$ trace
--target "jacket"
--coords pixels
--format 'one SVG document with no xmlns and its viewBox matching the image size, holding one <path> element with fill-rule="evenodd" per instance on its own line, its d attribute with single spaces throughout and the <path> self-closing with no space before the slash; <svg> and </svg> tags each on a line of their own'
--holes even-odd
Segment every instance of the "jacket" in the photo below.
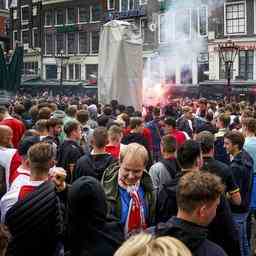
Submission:
<svg viewBox="0 0 256 256">
<path fill-rule="evenodd" d="M 72 174 L 75 169 L 76 163 L 78 160 L 83 154 L 84 153 L 82 148 L 80 146 L 76 141 L 66 139 L 60 146 L 59 148 L 58 155 L 58 161 L 57 166 L 59 166 L 63 168 L 67 171 L 67 176 L 66 180 L 69 184 L 70 183 L 72 178 Z"/>
<path fill-rule="evenodd" d="M 186 132 L 190 137 L 191 138 L 193 138 L 193 131 L 190 126 L 189 123 L 189 121 L 183 116 L 181 117 L 177 120 L 177 128 L 178 130 Z M 194 128 L 194 120 L 190 120 L 192 121 L 193 130 Z"/>
<path fill-rule="evenodd" d="M 77 161 L 76 168 L 73 175 L 73 181 L 83 176 L 91 176 L 99 180 L 100 181 L 105 170 L 112 164 L 117 161 L 108 153 L 102 154 L 94 154 L 88 153 L 83 156 Z"/>
<path fill-rule="evenodd" d="M 237 184 L 240 189 L 241 198 L 242 200 L 241 205 L 237 206 L 235 205 L 231 205 L 231 208 L 232 212 L 237 213 L 245 213 L 249 211 L 250 204 L 251 200 L 251 196 L 253 180 L 253 160 L 249 154 L 244 150 L 243 150 L 238 154 L 236 155 L 232 161 L 230 166 L 235 179 L 236 184 Z"/>
<path fill-rule="evenodd" d="M 194 256 L 224 256 L 228 255 L 223 251 L 223 249 L 216 244 L 212 242 L 207 239 L 207 228 L 198 225 L 178 218 L 177 217 L 173 217 L 166 223 L 162 225 L 160 229 L 156 232 L 158 236 L 171 236 L 176 238 L 184 243 L 191 251 Z"/>
<path fill-rule="evenodd" d="M 238 234 L 233 221 L 231 212 L 230 207 L 225 197 L 221 196 L 220 204 L 217 209 L 215 217 L 208 227 L 209 231 L 209 239 L 217 244 L 223 248 L 228 255 L 236 256 L 240 256 L 239 243 Z M 177 174 L 177 177 L 168 184 L 164 184 L 163 188 L 160 191 L 157 200 L 157 208 L 156 219 L 157 223 L 164 222 L 168 221 L 171 217 L 176 215 L 178 211 L 176 197 L 177 186 L 180 178 L 185 173 L 181 173 Z"/>
<path fill-rule="evenodd" d="M 219 132 L 215 134 L 214 154 L 214 158 L 219 161 L 224 163 L 228 165 L 230 164 L 230 159 L 229 155 L 224 147 L 224 136 L 227 131 L 227 129 L 219 129 Z"/>
<path fill-rule="evenodd" d="M 69 206 L 68 215 L 68 239 L 71 256 L 112 256 L 124 240 L 122 227 L 116 222 L 111 222 L 107 221 L 107 208 L 106 197 L 103 189 L 99 181 L 92 177 L 86 176 L 88 177 L 82 177 L 75 181 L 69 191 L 68 196 L 68 202 Z"/>
<path fill-rule="evenodd" d="M 115 219 L 119 221 L 121 220 L 121 200 L 119 192 L 118 175 L 119 165 L 116 164 L 109 167 L 104 173 L 101 181 L 107 198 L 108 208 L 108 216 Z M 145 192 L 144 198 L 146 205 L 148 209 L 148 214 L 147 223 L 149 226 L 155 224 L 155 205 L 156 199 L 152 182 L 151 178 L 145 170 L 141 179 L 141 185 Z"/>
<path fill-rule="evenodd" d="M 12 235 L 12 239 L 8 246 L 7 255 L 18 256 L 30 256 L 34 255 L 43 256 L 47 255 L 51 256 L 55 255 L 58 243 L 63 240 L 64 226 L 64 215 L 61 207 L 61 203 L 55 191 L 55 187 L 52 182 L 46 181 L 35 190 L 27 195 L 24 199 L 17 202 L 7 213 L 5 221 Z"/>
</svg>

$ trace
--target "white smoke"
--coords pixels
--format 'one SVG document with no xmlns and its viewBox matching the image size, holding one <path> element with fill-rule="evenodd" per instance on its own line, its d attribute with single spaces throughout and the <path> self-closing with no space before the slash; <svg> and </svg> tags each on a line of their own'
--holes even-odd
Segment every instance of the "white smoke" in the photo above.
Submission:
<svg viewBox="0 0 256 256">
<path fill-rule="evenodd" d="M 144 69 L 144 102 L 146 105 L 158 102 L 164 103 L 164 96 L 170 85 L 165 85 L 166 74 L 174 78 L 176 75 L 176 69 L 183 70 L 181 79 L 184 84 L 189 84 L 193 83 L 192 78 L 192 67 L 195 66 L 202 53 L 207 53 L 208 27 L 208 16 L 215 10 L 220 7 L 223 7 L 224 0 L 187 0 L 183 1 L 179 0 L 173 0 L 162 17 L 155 15 L 153 22 L 158 23 L 158 29 L 161 22 L 161 28 L 159 32 L 160 40 L 164 41 L 156 52 L 155 56 L 151 58 L 150 63 L 146 63 Z M 155 94 L 155 87 L 161 88 L 162 92 L 158 89 L 159 95 Z"/>
</svg>

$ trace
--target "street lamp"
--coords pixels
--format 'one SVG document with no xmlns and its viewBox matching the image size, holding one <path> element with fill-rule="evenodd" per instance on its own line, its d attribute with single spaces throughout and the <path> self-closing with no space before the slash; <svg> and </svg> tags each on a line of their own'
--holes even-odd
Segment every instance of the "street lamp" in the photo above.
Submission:
<svg viewBox="0 0 256 256">
<path fill-rule="evenodd" d="M 228 42 L 218 44 L 218 48 L 220 56 L 221 59 L 225 66 L 225 72 L 227 79 L 227 85 L 224 86 L 224 96 L 228 96 L 227 97 L 229 101 L 231 89 L 231 76 L 233 64 L 235 59 L 237 55 L 239 50 L 239 46 L 235 45 L 235 43 L 230 40 L 226 41 Z"/>
<path fill-rule="evenodd" d="M 60 83 L 59 88 L 60 86 L 60 90 L 63 94 L 63 66 L 68 64 L 69 58 L 69 56 L 65 56 L 64 54 L 64 50 L 61 50 L 59 54 L 57 54 L 55 58 L 56 58 L 57 65 L 60 66 Z"/>
</svg>

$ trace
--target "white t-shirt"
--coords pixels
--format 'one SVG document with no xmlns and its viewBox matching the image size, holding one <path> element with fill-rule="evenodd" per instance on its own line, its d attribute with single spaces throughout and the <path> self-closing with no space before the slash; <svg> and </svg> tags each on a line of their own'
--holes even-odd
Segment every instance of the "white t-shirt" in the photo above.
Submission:
<svg viewBox="0 0 256 256">
<path fill-rule="evenodd" d="M 18 187 L 15 189 L 10 190 L 2 197 L 0 202 L 1 216 L 1 223 L 4 223 L 5 221 L 5 217 L 8 211 L 14 204 L 18 202 L 19 199 L 23 199 L 28 193 L 33 191 L 33 190 L 44 182 L 46 181 L 31 181 L 29 180 L 28 182 L 20 186 L 16 186 Z"/>
</svg>

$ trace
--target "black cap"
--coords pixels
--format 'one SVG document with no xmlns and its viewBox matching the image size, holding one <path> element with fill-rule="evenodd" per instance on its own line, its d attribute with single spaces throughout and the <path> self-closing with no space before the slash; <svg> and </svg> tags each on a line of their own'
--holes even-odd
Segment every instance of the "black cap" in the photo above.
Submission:
<svg viewBox="0 0 256 256">
<path fill-rule="evenodd" d="M 20 143 L 18 147 L 18 153 L 22 156 L 26 156 L 29 149 L 29 148 L 35 144 L 40 142 L 40 137 L 38 136 L 30 136 L 26 137 L 20 141 Z"/>
</svg>

